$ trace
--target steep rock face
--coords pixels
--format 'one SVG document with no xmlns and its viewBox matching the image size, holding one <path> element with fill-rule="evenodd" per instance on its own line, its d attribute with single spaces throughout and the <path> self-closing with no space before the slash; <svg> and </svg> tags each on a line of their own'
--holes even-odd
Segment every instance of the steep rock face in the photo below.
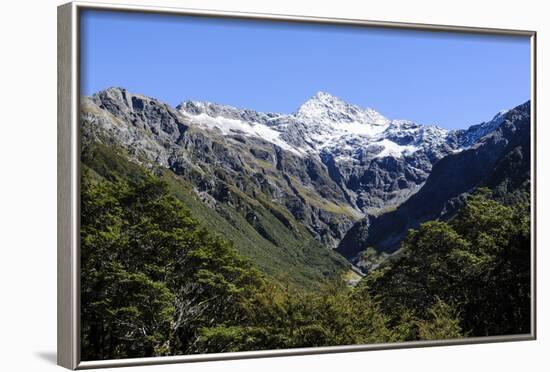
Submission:
<svg viewBox="0 0 550 372">
<path fill-rule="evenodd" d="M 299 156 L 259 136 L 246 136 L 237 130 L 222 134 L 215 128 L 205 128 L 198 126 L 176 110 L 156 100 L 132 94 L 123 89 L 112 88 L 82 100 L 82 130 L 84 142 L 98 142 L 121 148 L 130 154 L 135 162 L 150 167 L 160 166 L 168 169 L 192 182 L 198 193 L 207 201 L 207 194 L 217 202 L 232 204 L 253 222 L 254 218 L 245 197 L 256 199 L 262 197 L 287 209 L 297 220 L 301 222 L 318 241 L 333 248 L 353 222 L 362 215 L 359 211 L 348 205 L 343 193 L 327 174 L 326 168 L 318 158 Z M 243 193 L 240 197 L 236 191 Z"/>
<path fill-rule="evenodd" d="M 197 194 L 214 209 L 219 202 L 234 205 L 251 221 L 255 220 L 249 204 L 251 200 L 263 199 L 280 207 L 305 226 L 311 235 L 324 245 L 335 248 L 355 222 L 368 214 L 370 219 L 394 209 L 420 190 L 430 175 L 433 165 L 446 156 L 462 152 L 474 145 L 478 139 L 499 127 L 505 114 L 499 114 L 492 121 L 459 131 L 449 131 L 433 126 L 427 126 L 404 120 L 389 120 L 373 109 L 364 109 L 322 92 L 316 94 L 291 114 L 265 113 L 207 102 L 187 101 L 174 108 L 157 100 L 129 92 L 121 88 L 112 88 L 82 99 L 82 132 L 84 143 L 100 142 L 127 152 L 134 162 L 152 168 L 159 166 L 168 169 L 192 183 Z"/>
<path fill-rule="evenodd" d="M 506 182 L 504 188 L 511 182 L 516 186 L 528 182 L 529 176 L 530 121 L 530 103 L 528 102 L 498 116 L 490 122 L 479 125 L 458 133 L 465 142 L 472 141 L 473 132 L 485 134 L 467 149 L 444 157 L 434 165 L 431 173 L 422 188 L 394 211 L 378 216 L 370 215 L 352 227 L 336 249 L 350 260 L 356 260 L 359 253 L 372 246 L 380 252 L 393 252 L 398 248 L 408 229 L 417 227 L 420 223 L 430 220 L 452 216 L 453 212 L 462 204 L 462 195 L 480 186 L 489 186 L 494 188 Z"/>
<path fill-rule="evenodd" d="M 154 99 L 130 93 L 123 89 L 112 88 L 101 92 L 91 97 L 83 97 L 81 105 L 82 133 L 84 140 L 99 140 L 106 143 L 116 144 L 122 146 L 138 159 L 142 161 L 146 160 L 164 167 L 168 167 L 171 150 L 181 139 L 188 128 L 176 111 L 168 106 Z"/>
<path fill-rule="evenodd" d="M 426 179 L 434 163 L 444 156 L 457 150 L 464 142 L 460 133 L 452 132 L 433 126 L 426 126 L 403 120 L 390 120 L 369 107 L 365 109 L 347 103 L 327 93 L 319 92 L 306 102 L 293 114 L 262 113 L 211 103 L 188 101 L 179 105 L 177 109 L 194 126 L 210 130 L 227 137 L 240 135 L 244 138 L 260 138 L 277 146 L 284 152 L 299 158 L 308 158 L 321 161 L 324 166 L 324 170 L 341 191 L 349 205 L 360 213 L 378 213 L 398 205 L 418 190 Z M 476 137 L 474 132 L 470 137 Z"/>
</svg>

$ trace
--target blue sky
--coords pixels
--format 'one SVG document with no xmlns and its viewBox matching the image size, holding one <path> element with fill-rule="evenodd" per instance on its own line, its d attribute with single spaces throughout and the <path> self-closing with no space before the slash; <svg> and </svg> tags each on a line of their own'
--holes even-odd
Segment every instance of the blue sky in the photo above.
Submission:
<svg viewBox="0 0 550 372">
<path fill-rule="evenodd" d="M 112 86 L 124 87 L 132 92 L 154 97 L 174 106 L 188 99 L 203 100 L 269 112 L 291 113 L 318 91 L 324 91 L 362 107 L 371 107 L 391 119 L 407 119 L 427 124 L 436 124 L 446 128 L 463 128 L 491 118 L 499 110 L 516 106 L 530 99 L 530 43 L 528 37 L 488 36 L 311 24 L 305 24 L 130 13 L 120 13 L 86 10 L 81 17 L 81 94 L 89 95 Z"/>
</svg>

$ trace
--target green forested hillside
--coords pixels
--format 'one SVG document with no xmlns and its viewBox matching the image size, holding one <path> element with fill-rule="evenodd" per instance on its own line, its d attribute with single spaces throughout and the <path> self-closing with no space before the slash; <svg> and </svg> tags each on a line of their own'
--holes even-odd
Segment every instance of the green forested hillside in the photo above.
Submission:
<svg viewBox="0 0 550 372">
<path fill-rule="evenodd" d="M 157 169 L 157 176 L 165 182 L 171 195 L 177 198 L 189 210 L 191 215 L 213 234 L 235 243 L 235 249 L 242 255 L 249 258 L 261 271 L 272 277 L 283 277 L 297 286 L 310 288 L 320 286 L 324 281 L 337 279 L 349 273 L 351 266 L 344 258 L 330 249 L 319 244 L 300 223 L 296 222 L 290 213 L 259 195 L 254 199 L 227 184 L 228 203 L 216 203 L 211 207 L 201 200 L 189 182 L 166 169 Z M 122 150 L 99 144 L 93 144 L 85 147 L 82 156 L 83 167 L 90 169 L 95 178 L 112 181 L 117 180 L 139 181 L 147 178 L 149 171 L 127 160 L 124 156 Z"/>
<path fill-rule="evenodd" d="M 508 206 L 491 199 L 492 193 L 489 189 L 481 189 L 467 200 L 466 204 L 450 222 L 433 221 L 422 224 L 418 230 L 410 230 L 406 239 L 402 242 L 400 255 L 366 277 L 360 284 L 360 289 L 379 299 L 382 310 L 396 322 L 405 312 L 421 318 L 430 314 L 432 307 L 442 301 L 454 308 L 459 316 L 461 329 L 469 336 L 481 336 L 530 333 L 530 224 L 529 205 L 523 201 Z"/>
<path fill-rule="evenodd" d="M 354 288 L 342 282 L 330 254 L 309 261 L 308 251 L 301 245 L 285 276 L 270 273 L 279 263 L 262 262 L 261 256 L 246 257 L 246 245 L 232 229 L 224 236 L 222 221 L 188 197 L 192 195 L 178 179 L 163 173 L 156 175 L 137 165 L 125 161 L 106 148 L 97 147 L 83 155 L 81 236 L 82 274 L 82 359 L 86 360 L 318 346 L 326 346 L 523 333 L 529 332 L 529 213 L 526 204 L 504 205 L 492 200 L 488 191 L 475 194 L 452 222 L 427 222 L 417 231 L 411 231 L 403 244 L 402 256 L 373 271 Z M 310 277 L 298 275 L 302 271 L 315 274 Z"/>
<path fill-rule="evenodd" d="M 172 196 L 166 183 L 149 173 L 129 181 L 100 179 L 88 169 L 84 169 L 82 187 L 81 256 L 82 260 L 82 360 L 171 355 L 194 353 L 373 343 L 401 340 L 403 333 L 399 327 L 390 328 L 387 317 L 368 293 L 354 291 L 338 279 L 314 289 L 304 289 L 284 279 L 275 280 L 259 272 L 250 261 L 239 254 L 231 242 L 213 235 L 192 217 L 181 201 Z M 452 312 L 443 307 L 424 319 L 407 320 L 407 326 L 417 329 L 434 328 L 436 322 L 449 323 L 447 337 L 457 337 L 460 333 Z"/>
</svg>

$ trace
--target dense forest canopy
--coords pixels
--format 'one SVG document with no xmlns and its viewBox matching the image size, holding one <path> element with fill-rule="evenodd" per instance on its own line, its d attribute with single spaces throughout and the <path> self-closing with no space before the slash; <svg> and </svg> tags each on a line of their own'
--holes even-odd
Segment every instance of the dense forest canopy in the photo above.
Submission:
<svg viewBox="0 0 550 372">
<path fill-rule="evenodd" d="M 82 328 L 84 360 L 303 347 L 360 344 L 428 339 L 439 339 L 530 332 L 529 248 L 529 206 L 524 201 L 506 205 L 493 199 L 490 190 L 481 190 L 470 197 L 456 217 L 447 222 L 428 222 L 409 232 L 400 252 L 364 278 L 353 288 L 339 279 L 327 280 L 314 289 L 299 286 L 280 277 L 274 278 L 258 270 L 234 248 L 233 244 L 202 227 L 181 202 L 172 195 L 167 184 L 145 169 L 130 180 L 112 175 L 105 177 L 85 166 L 82 179 Z"/>
</svg>

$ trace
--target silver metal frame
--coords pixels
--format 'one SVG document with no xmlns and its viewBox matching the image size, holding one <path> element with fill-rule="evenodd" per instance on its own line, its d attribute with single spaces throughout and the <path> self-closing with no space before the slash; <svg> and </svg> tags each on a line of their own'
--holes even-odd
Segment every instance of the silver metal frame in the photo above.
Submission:
<svg viewBox="0 0 550 372">
<path fill-rule="evenodd" d="M 375 350 L 517 341 L 536 339 L 536 32 L 532 31 L 391 22 L 351 19 L 220 11 L 147 6 L 107 4 L 75 1 L 58 7 L 58 165 L 57 169 L 58 193 L 58 239 L 57 340 L 57 364 L 70 369 L 79 369 L 223 360 Z M 322 24 L 347 25 L 441 32 L 522 36 L 531 37 L 531 154 L 532 159 L 531 208 L 531 333 L 505 336 L 496 336 L 430 341 L 420 341 L 393 343 L 241 352 L 93 361 L 80 361 L 80 248 L 79 244 L 80 212 L 80 174 L 79 91 L 79 69 L 80 61 L 79 38 L 79 25 L 80 11 L 88 9 L 127 12 L 138 12 L 179 15 L 184 15 Z"/>
</svg>

